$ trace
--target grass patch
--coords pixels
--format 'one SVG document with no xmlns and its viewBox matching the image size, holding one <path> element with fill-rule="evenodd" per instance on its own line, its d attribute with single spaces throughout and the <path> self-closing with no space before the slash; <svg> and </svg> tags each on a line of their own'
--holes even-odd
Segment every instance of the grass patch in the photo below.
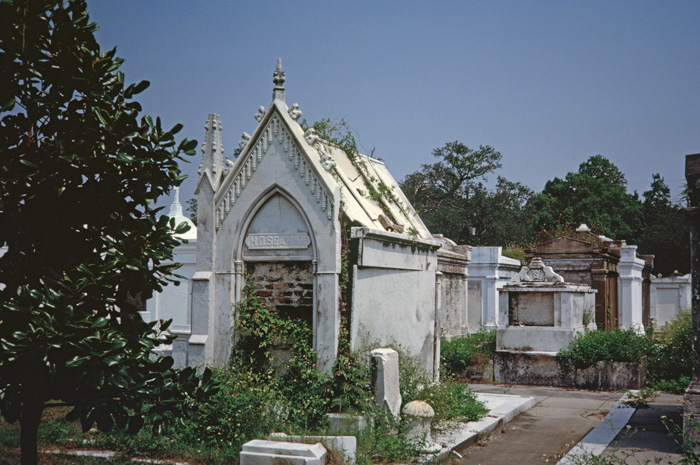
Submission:
<svg viewBox="0 0 700 465">
<path fill-rule="evenodd" d="M 428 403 L 435 411 L 435 416 L 432 423 L 433 429 L 439 429 L 444 426 L 448 422 L 460 422 L 475 421 L 487 414 L 487 410 L 481 402 L 477 401 L 476 397 L 468 386 L 455 377 L 448 377 L 439 383 L 429 385 L 423 390 L 418 393 L 416 400 L 422 400 Z"/>
</svg>

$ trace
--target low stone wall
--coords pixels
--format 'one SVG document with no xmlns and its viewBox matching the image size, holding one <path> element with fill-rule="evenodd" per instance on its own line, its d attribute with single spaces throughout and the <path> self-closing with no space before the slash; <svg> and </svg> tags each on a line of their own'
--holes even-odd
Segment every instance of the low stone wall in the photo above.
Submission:
<svg viewBox="0 0 700 465">
<path fill-rule="evenodd" d="M 639 389 L 644 386 L 646 379 L 646 364 L 623 362 L 615 362 L 611 363 L 599 362 L 595 365 L 585 369 L 575 369 L 576 383 L 576 387 L 587 389 L 598 389 L 611 391 L 625 389 Z"/>
<path fill-rule="evenodd" d="M 492 358 L 486 362 L 467 366 L 462 372 L 457 374 L 462 378 L 472 381 L 485 382 L 494 382 L 494 363 Z"/>
<path fill-rule="evenodd" d="M 516 384 L 563 387 L 572 387 L 584 389 L 596 389 L 612 391 L 623 389 L 639 389 L 644 386 L 646 379 L 646 364 L 618 362 L 608 363 L 601 362 L 591 367 L 584 369 L 563 369 L 557 361 L 554 354 L 501 351 L 497 351 L 494 357 L 494 375 L 496 382 L 508 384 Z"/>
</svg>

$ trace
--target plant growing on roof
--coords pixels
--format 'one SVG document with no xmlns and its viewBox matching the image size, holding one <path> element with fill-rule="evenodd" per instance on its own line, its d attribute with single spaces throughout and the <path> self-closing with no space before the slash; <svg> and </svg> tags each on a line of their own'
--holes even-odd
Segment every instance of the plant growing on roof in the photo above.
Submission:
<svg viewBox="0 0 700 465">
<path fill-rule="evenodd" d="M 355 137 L 347 122 L 343 119 L 338 122 L 333 122 L 329 119 L 325 118 L 310 124 L 304 119 L 300 124 L 305 131 L 312 127 L 315 131 L 317 136 L 333 147 L 339 148 L 347 154 L 351 162 L 361 174 L 363 183 L 367 191 L 367 196 L 379 205 L 387 216 L 392 217 L 391 213 L 386 204 L 388 202 L 394 203 L 405 216 L 407 214 L 405 206 L 391 188 L 371 174 L 366 162 L 360 155 Z"/>
</svg>

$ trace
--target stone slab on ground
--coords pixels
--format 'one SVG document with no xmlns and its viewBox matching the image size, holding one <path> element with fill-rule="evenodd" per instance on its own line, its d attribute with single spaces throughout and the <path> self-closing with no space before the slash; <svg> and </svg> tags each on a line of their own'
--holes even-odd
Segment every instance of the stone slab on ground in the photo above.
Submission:
<svg viewBox="0 0 700 465">
<path fill-rule="evenodd" d="M 240 455 L 240 465 L 275 465 L 283 463 L 287 465 L 326 465 L 326 450 L 321 443 L 311 444 L 263 440 L 253 440 L 243 445 Z"/>
<path fill-rule="evenodd" d="M 539 465 L 546 462 L 554 463 L 601 421 L 622 396 L 619 392 L 598 392 L 548 387 L 488 384 L 474 384 L 469 385 L 475 393 L 508 394 L 531 397 L 535 397 L 535 406 L 519 415 L 509 423 L 497 428 L 487 437 L 479 441 L 477 445 L 456 449 L 463 457 L 453 460 L 454 464 L 467 465 L 487 464 L 492 465 Z"/>
<path fill-rule="evenodd" d="M 302 443 L 314 443 L 319 442 L 327 449 L 332 449 L 344 454 L 346 461 L 349 465 L 353 465 L 356 460 L 357 438 L 354 436 L 306 436 L 288 435 L 284 433 L 273 433 L 269 435 L 268 440 L 273 441 L 278 441 Z"/>
<path fill-rule="evenodd" d="M 66 449 L 58 449 L 54 450 L 44 450 L 40 453 L 49 454 L 64 455 L 110 459 L 115 457 L 117 453 L 113 451 L 105 450 L 90 450 L 72 449 L 74 450 Z M 135 457 L 130 459 L 133 462 L 154 464 L 161 465 L 189 465 L 188 463 L 162 459 L 152 459 L 137 457 Z"/>
</svg>

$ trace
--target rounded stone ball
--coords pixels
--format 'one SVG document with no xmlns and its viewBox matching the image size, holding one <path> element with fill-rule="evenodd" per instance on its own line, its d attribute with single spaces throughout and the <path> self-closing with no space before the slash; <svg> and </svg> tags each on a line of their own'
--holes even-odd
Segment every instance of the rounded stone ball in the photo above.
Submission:
<svg viewBox="0 0 700 465">
<path fill-rule="evenodd" d="M 435 413 L 432 407 L 427 403 L 423 401 L 419 400 L 415 400 L 408 403 L 403 407 L 402 412 L 404 415 L 422 418 L 430 418 L 434 417 Z"/>
</svg>

